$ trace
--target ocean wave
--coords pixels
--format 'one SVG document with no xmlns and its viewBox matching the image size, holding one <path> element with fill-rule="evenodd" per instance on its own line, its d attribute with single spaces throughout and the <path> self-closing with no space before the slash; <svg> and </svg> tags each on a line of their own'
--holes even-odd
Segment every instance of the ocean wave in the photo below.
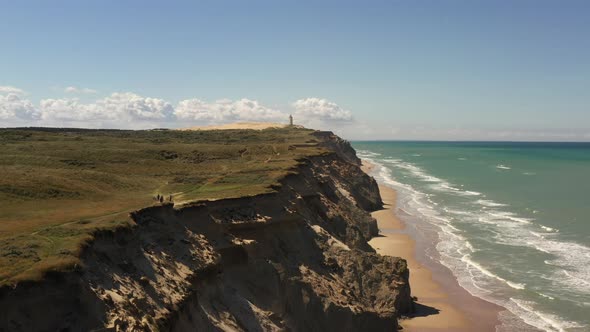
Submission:
<svg viewBox="0 0 590 332">
<path fill-rule="evenodd" d="M 447 182 L 444 183 L 441 183 L 436 185 L 432 185 L 431 187 L 440 191 L 454 192 L 458 192 L 462 190 L 451 185 Z"/>
<path fill-rule="evenodd" d="M 440 178 L 427 174 L 421 168 L 410 163 L 404 162 L 399 159 L 394 159 L 388 158 L 383 160 L 390 163 L 399 168 L 404 169 L 408 171 L 413 175 L 417 177 L 422 181 L 427 182 L 444 182 Z"/>
<path fill-rule="evenodd" d="M 540 227 L 546 231 L 551 232 L 556 232 L 556 233 L 560 231 L 558 230 L 547 226 L 541 225 L 539 225 Z"/>
<path fill-rule="evenodd" d="M 476 215 L 472 212 L 463 210 L 459 210 L 449 209 L 448 207 L 444 207 L 441 209 L 446 212 L 455 215 L 464 216 L 468 216 L 472 217 Z"/>
<path fill-rule="evenodd" d="M 430 186 L 434 190 L 442 192 L 449 193 L 459 196 L 478 196 L 483 195 L 479 192 L 467 190 L 463 190 L 454 186 L 449 183 L 444 181 L 440 181 L 440 183 L 437 183 Z"/>
<path fill-rule="evenodd" d="M 389 163 L 398 163 L 403 161 L 400 159 L 389 158 L 385 158 L 381 160 Z"/>
<path fill-rule="evenodd" d="M 507 170 L 510 170 L 511 168 L 511 167 L 501 164 L 499 164 L 495 166 L 497 169 Z"/>
<path fill-rule="evenodd" d="M 463 195 L 464 194 L 468 196 L 478 196 L 482 195 L 482 193 L 473 191 L 470 191 L 466 190 L 468 191 L 463 191 Z"/>
<path fill-rule="evenodd" d="M 419 180 L 423 182 L 427 182 L 432 183 L 432 188 L 436 190 L 456 194 L 454 195 L 467 196 L 478 196 L 483 195 L 479 192 L 468 190 L 463 190 L 457 187 L 446 181 L 435 176 L 429 174 L 421 168 L 411 163 L 404 161 L 400 159 L 389 158 L 381 159 L 397 168 L 399 168 L 408 171 L 411 175 L 415 177 Z"/>
<path fill-rule="evenodd" d="M 504 220 L 508 219 L 508 220 L 526 224 L 530 224 L 535 220 L 531 218 L 527 218 L 519 217 L 512 212 L 498 211 L 487 211 L 487 214 L 496 218 L 497 219 Z"/>
<path fill-rule="evenodd" d="M 504 310 L 499 312 L 498 317 L 500 325 L 496 326 L 495 332 L 516 332 L 514 331 L 523 332 L 538 332 L 540 330 L 524 322 L 524 320 L 518 316 L 514 314 L 509 310 Z"/>
<path fill-rule="evenodd" d="M 543 330 L 546 331 L 558 331 L 560 332 L 572 329 L 581 329 L 587 326 L 574 322 L 566 321 L 555 315 L 542 312 L 535 308 L 536 303 L 533 302 L 515 298 L 510 298 L 509 304 L 514 304 L 507 309 L 516 311 L 520 313 L 520 317 L 528 324 Z"/>
<path fill-rule="evenodd" d="M 547 250 L 546 250 L 540 246 L 535 242 L 531 241 L 528 241 L 526 242 L 527 246 L 532 247 L 538 251 L 549 254 L 551 254 L 551 252 Z"/>
<path fill-rule="evenodd" d="M 574 291 L 578 294 L 590 295 L 590 269 L 586 268 L 590 265 L 590 247 L 578 243 L 561 240 L 556 237 L 559 231 L 553 228 L 532 223 L 534 219 L 520 218 L 511 213 L 501 212 L 490 212 L 496 218 L 488 221 L 496 223 L 496 230 L 500 231 L 503 242 L 519 246 L 526 246 L 541 252 L 552 255 L 553 258 L 544 260 L 544 263 L 554 267 L 551 280 L 554 288 L 564 291 Z M 481 219 L 485 221 L 486 217 Z"/>
<path fill-rule="evenodd" d="M 475 268 L 487 276 L 498 280 L 515 289 L 519 289 L 520 290 L 525 289 L 526 284 L 522 283 L 518 283 L 507 280 L 493 273 L 478 263 L 477 263 L 470 259 L 470 255 L 464 255 L 460 260 Z"/>
<path fill-rule="evenodd" d="M 377 157 L 382 155 L 379 153 L 374 152 L 366 150 L 358 150 L 357 152 L 357 156 L 358 156 L 361 158 L 372 158 Z"/>
<path fill-rule="evenodd" d="M 475 202 L 477 203 L 484 206 L 489 207 L 497 207 L 508 206 L 507 204 L 499 203 L 489 200 L 480 199 Z"/>
<path fill-rule="evenodd" d="M 590 287 L 590 279 L 588 279 L 589 276 L 587 270 L 586 273 L 582 273 L 578 270 L 574 270 L 570 271 L 564 269 L 560 271 L 562 276 L 564 276 L 563 280 L 566 280 L 569 285 L 574 288 L 587 291 Z"/>
<path fill-rule="evenodd" d="M 469 233 L 464 233 L 455 223 L 468 224 L 470 228 L 479 227 L 488 234 L 486 238 L 502 245 L 527 247 L 552 256 L 544 261 L 551 266 L 551 271 L 543 271 L 543 276 L 547 274 L 548 287 L 554 292 L 590 295 L 590 268 L 590 248 L 580 244 L 564 241 L 557 238 L 559 230 L 536 223 L 535 219 L 522 216 L 505 210 L 509 205 L 489 200 L 478 198 L 482 193 L 470 194 L 439 178 L 418 191 L 419 185 L 413 186 L 399 181 L 393 177 L 391 167 L 405 170 L 418 180 L 428 179 L 432 176 L 422 169 L 398 159 L 390 159 L 386 167 L 378 161 L 379 166 L 376 170 L 379 180 L 399 191 L 401 199 L 400 206 L 409 218 L 420 220 L 437 227 L 439 241 L 436 246 L 440 261 L 452 271 L 461 286 L 474 295 L 503 306 L 529 324 L 548 331 L 559 331 L 564 328 L 577 328 L 581 325 L 565 321 L 554 315 L 541 313 L 546 319 L 539 323 L 540 319 L 531 316 L 530 312 L 510 301 L 516 295 L 529 290 L 526 284 L 517 282 L 501 277 L 471 257 L 471 253 L 477 252 L 479 248 L 469 241 Z M 438 192 L 452 193 L 461 196 L 461 205 L 450 205 L 446 203 L 438 206 L 435 198 Z M 519 280 L 531 270 L 511 272 Z M 532 302 L 527 305 L 536 310 L 537 303 Z M 412 223 L 416 229 L 421 229 L 421 223 Z"/>
<path fill-rule="evenodd" d="M 468 249 L 470 249 L 471 252 L 475 252 L 476 250 L 469 241 L 465 240 L 465 244 Z"/>
</svg>

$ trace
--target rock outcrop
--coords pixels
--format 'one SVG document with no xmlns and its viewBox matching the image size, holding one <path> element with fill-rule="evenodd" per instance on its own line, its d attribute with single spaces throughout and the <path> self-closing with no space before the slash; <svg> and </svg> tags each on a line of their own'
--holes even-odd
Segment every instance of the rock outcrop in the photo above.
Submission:
<svg viewBox="0 0 590 332">
<path fill-rule="evenodd" d="M 135 226 L 97 234 L 83 256 L 83 264 L 75 272 L 50 275 L 43 281 L 0 290 L 0 331 L 73 331 L 92 330 L 133 331 L 209 331 L 232 330 L 255 331 L 393 331 L 398 329 L 397 318 L 413 309 L 408 280 L 409 273 L 404 259 L 379 256 L 366 242 L 378 234 L 376 222 L 367 212 L 380 208 L 382 204 L 376 182 L 360 170 L 360 161 L 349 144 L 329 132 L 317 132 L 316 138 L 329 152 L 323 155 L 301 160 L 297 170 L 282 180 L 275 193 L 243 198 L 192 203 L 179 208 L 168 205 L 150 207 L 131 213 Z"/>
</svg>

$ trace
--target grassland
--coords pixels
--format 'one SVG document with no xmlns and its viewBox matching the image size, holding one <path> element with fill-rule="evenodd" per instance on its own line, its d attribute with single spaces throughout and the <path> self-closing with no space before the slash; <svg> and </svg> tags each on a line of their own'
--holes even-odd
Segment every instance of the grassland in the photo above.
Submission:
<svg viewBox="0 0 590 332">
<path fill-rule="evenodd" d="M 311 130 L 296 128 L 265 129 L 260 131 L 246 130 L 180 131 L 168 130 L 136 131 L 29 128 L 25 129 L 0 129 L 0 285 L 39 279 L 48 271 L 73 269 L 79 263 L 79 255 L 85 243 L 91 240 L 95 230 L 131 226 L 128 212 L 157 203 L 153 198 L 156 194 L 171 195 L 176 204 L 194 201 L 246 196 L 269 192 L 281 177 L 294 169 L 299 158 L 323 153 L 322 149 L 316 146 Z"/>
</svg>

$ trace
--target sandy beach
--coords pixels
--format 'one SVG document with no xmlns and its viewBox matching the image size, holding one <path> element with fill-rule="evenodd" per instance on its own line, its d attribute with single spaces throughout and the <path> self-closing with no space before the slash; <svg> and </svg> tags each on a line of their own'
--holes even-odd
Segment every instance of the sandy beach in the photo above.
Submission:
<svg viewBox="0 0 590 332">
<path fill-rule="evenodd" d="M 426 265 L 425 262 L 420 261 L 416 251 L 416 243 L 410 234 L 404 233 L 405 226 L 396 214 L 396 191 L 380 183 L 379 188 L 384 204 L 384 209 L 377 211 L 371 215 L 377 220 L 381 235 L 374 238 L 368 243 L 381 254 L 401 257 L 407 260 L 410 271 L 410 283 L 412 291 L 412 295 L 418 297 L 416 313 L 413 317 L 400 321 L 405 331 L 419 332 L 438 331 L 495 331 L 495 326 L 499 324 L 498 313 L 502 308 L 473 296 L 461 287 L 448 269 L 440 264 Z M 373 167 L 370 163 L 363 161 L 363 170 L 370 175 Z M 435 242 L 429 245 L 435 246 Z"/>
</svg>

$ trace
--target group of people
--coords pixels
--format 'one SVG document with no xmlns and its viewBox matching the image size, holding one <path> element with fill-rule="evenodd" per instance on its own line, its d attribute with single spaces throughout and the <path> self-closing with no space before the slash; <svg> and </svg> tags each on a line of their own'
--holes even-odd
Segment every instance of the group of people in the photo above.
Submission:
<svg viewBox="0 0 590 332">
<path fill-rule="evenodd" d="M 161 203 L 164 203 L 165 199 L 163 195 L 159 194 L 158 193 L 155 197 L 154 195 L 154 200 L 155 200 Z M 172 195 L 169 195 L 168 201 L 171 202 L 173 201 L 173 199 Z"/>
</svg>

